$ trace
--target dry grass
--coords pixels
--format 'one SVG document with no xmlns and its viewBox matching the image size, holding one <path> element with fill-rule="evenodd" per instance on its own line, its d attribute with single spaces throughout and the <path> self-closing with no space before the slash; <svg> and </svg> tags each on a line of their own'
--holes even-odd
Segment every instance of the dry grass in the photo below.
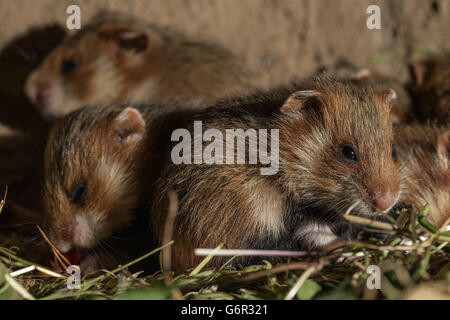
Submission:
<svg viewBox="0 0 450 320">
<path fill-rule="evenodd" d="M 82 279 L 80 289 L 68 289 L 66 284 L 67 276 L 56 273 L 44 267 L 20 258 L 14 250 L 0 247 L 0 299 L 214 299 L 394 299 L 450 299 L 450 233 L 435 229 L 426 219 L 427 207 L 422 210 L 411 209 L 400 212 L 398 219 L 382 224 L 365 219 L 361 220 L 352 216 L 345 216 L 351 223 L 356 224 L 363 229 L 369 229 L 374 234 L 387 234 L 385 240 L 371 238 L 365 241 L 359 239 L 324 254 L 290 259 L 278 265 L 265 264 L 249 266 L 240 270 L 229 268 L 227 263 L 218 269 L 212 269 L 202 263 L 190 273 L 159 272 L 153 275 L 146 275 L 142 272 L 131 274 L 128 269 L 132 265 L 155 254 L 159 254 L 164 248 L 170 246 L 171 242 L 123 266 L 94 278 Z M 369 276 L 366 269 L 370 265 L 378 265 L 381 269 L 381 290 L 369 290 L 365 284 Z"/>
</svg>

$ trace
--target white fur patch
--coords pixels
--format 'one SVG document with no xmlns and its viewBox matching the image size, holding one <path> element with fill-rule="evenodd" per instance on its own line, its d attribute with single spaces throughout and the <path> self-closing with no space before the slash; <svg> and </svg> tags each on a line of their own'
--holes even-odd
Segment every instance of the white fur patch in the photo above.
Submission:
<svg viewBox="0 0 450 320">
<path fill-rule="evenodd" d="M 117 197 L 117 198 L 125 192 L 127 187 L 127 183 L 128 175 L 123 167 L 117 162 L 113 160 L 106 157 L 99 158 L 99 161 L 96 170 L 96 174 L 100 180 L 104 182 L 105 188 L 111 193 L 111 197 Z"/>
<path fill-rule="evenodd" d="M 97 214 L 93 213 L 80 213 L 75 218 L 75 224 L 73 232 L 74 243 L 79 246 L 84 247 L 89 247 L 93 245 L 96 241 L 96 231 L 99 226 L 99 219 Z"/>
<path fill-rule="evenodd" d="M 328 226 L 315 223 L 311 223 L 304 227 L 299 228 L 295 235 L 296 240 L 305 241 L 315 247 L 319 247 L 324 246 L 329 244 L 333 241 L 337 239 L 337 237 Z"/>
<path fill-rule="evenodd" d="M 255 191 L 249 194 L 255 195 L 249 200 L 253 208 L 254 218 L 264 231 L 277 235 L 282 232 L 283 224 L 284 197 L 276 190 L 272 187 L 266 186 L 258 186 Z"/>
<path fill-rule="evenodd" d="M 45 91 L 43 95 L 47 95 L 46 108 L 44 111 L 45 113 L 50 114 L 54 116 L 62 116 L 67 114 L 81 107 L 81 103 L 76 96 L 66 94 L 65 90 L 67 90 L 63 82 L 58 79 L 54 79 Z"/>
</svg>

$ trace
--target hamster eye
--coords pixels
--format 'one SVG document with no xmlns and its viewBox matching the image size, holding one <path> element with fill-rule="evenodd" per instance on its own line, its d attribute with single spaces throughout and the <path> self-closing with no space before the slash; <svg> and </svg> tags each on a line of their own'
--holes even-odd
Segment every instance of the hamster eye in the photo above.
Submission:
<svg viewBox="0 0 450 320">
<path fill-rule="evenodd" d="M 61 66 L 61 73 L 65 75 L 67 75 L 73 72 L 74 71 L 78 68 L 78 63 L 74 60 L 70 59 L 66 59 L 62 61 Z"/>
<path fill-rule="evenodd" d="M 340 145 L 338 151 L 340 156 L 345 160 L 351 162 L 357 162 L 359 159 L 358 151 L 357 148 L 349 144 L 342 144 L 344 145 Z"/>
<path fill-rule="evenodd" d="M 87 184 L 85 183 L 81 183 L 76 185 L 72 188 L 72 190 L 70 194 L 70 201 L 74 204 L 83 204 L 87 189 Z"/>
</svg>

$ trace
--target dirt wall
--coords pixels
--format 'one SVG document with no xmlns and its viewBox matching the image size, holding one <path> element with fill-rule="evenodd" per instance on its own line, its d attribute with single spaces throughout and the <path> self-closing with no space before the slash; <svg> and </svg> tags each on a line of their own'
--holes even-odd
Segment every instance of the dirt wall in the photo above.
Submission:
<svg viewBox="0 0 450 320">
<path fill-rule="evenodd" d="M 65 11 L 68 4 L 78 4 L 82 11 L 82 24 L 87 22 L 100 9 L 123 11 L 160 24 L 172 26 L 199 39 L 218 42 L 243 57 L 255 75 L 257 84 L 267 87 L 288 81 L 293 77 L 307 74 L 321 67 L 332 65 L 341 59 L 345 59 L 359 66 L 371 66 L 374 62 L 376 70 L 405 79 L 407 75 L 406 67 L 401 63 L 406 58 L 429 51 L 438 52 L 450 50 L 450 0 L 399 0 L 393 1 L 357 0 L 189 0 L 56 0 L 0 0 L 0 46 L 32 27 L 57 22 L 64 24 L 67 17 Z M 366 27 L 367 7 L 375 3 L 381 7 L 381 30 L 370 30 Z"/>
</svg>

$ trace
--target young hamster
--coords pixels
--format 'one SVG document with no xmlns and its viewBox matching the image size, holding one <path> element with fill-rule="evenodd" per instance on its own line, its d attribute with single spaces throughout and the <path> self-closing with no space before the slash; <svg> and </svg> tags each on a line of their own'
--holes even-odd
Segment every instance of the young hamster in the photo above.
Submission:
<svg viewBox="0 0 450 320">
<path fill-rule="evenodd" d="M 398 207 L 411 206 L 418 208 L 423 208 L 426 204 L 430 204 L 430 210 L 427 217 L 436 227 L 441 228 L 450 216 L 450 172 L 449 161 L 450 139 L 450 129 L 433 125 L 425 125 L 415 124 L 413 125 L 403 125 L 396 128 L 394 134 L 394 142 L 401 167 L 400 173 L 401 189 L 401 195 L 398 203 Z"/>
<path fill-rule="evenodd" d="M 28 78 L 25 87 L 25 91 L 30 100 L 45 114 L 53 116 L 62 116 L 85 105 L 109 102 L 114 103 L 143 103 L 150 98 L 185 98 L 201 100 L 206 104 L 249 87 L 249 77 L 244 67 L 234 55 L 227 50 L 217 45 L 191 41 L 185 37 L 174 32 L 131 19 L 108 19 L 98 22 L 94 22 L 68 38 L 50 53 L 43 62 Z"/>
<path fill-rule="evenodd" d="M 194 248 L 214 248 L 223 242 L 227 248 L 283 249 L 315 249 L 334 241 L 341 215 L 353 206 L 352 214 L 375 217 L 378 210 L 389 211 L 396 203 L 399 192 L 398 166 L 392 156 L 392 124 L 390 112 L 394 91 L 376 92 L 369 86 L 327 77 L 320 77 L 305 80 L 295 85 L 242 98 L 223 100 L 216 105 L 189 117 L 181 117 L 166 128 L 160 141 L 176 141 L 172 134 L 175 129 L 185 128 L 194 138 L 194 121 L 202 121 L 203 137 L 203 152 L 211 152 L 212 133 L 227 135 L 227 129 L 241 129 L 248 135 L 252 130 L 267 129 L 267 143 L 272 155 L 278 151 L 275 143 L 279 142 L 279 160 L 272 158 L 279 168 L 274 175 L 262 175 L 258 164 L 175 164 L 172 160 L 173 153 L 180 151 L 175 142 L 166 145 L 160 175 L 152 191 L 152 232 L 161 242 L 167 211 L 167 192 L 174 189 L 178 196 L 179 208 L 173 227 L 173 244 L 172 258 L 174 269 L 183 270 L 193 267 L 200 261 L 194 254 Z M 223 149 L 218 148 L 213 154 L 219 162 L 224 159 Z M 220 266 L 225 260 L 217 257 L 211 260 L 210 265 Z M 236 260 L 244 264 L 254 262 L 251 257 Z M 248 137 L 241 143 L 241 147 L 251 145 Z M 229 150 L 236 151 L 239 142 Z M 270 129 L 278 129 L 279 140 L 275 132 Z M 258 142 L 258 153 L 263 152 Z M 192 160 L 188 153 L 185 160 Z"/>
<path fill-rule="evenodd" d="M 450 126 L 450 54 L 445 55 L 437 56 L 432 58 L 414 61 L 410 65 L 410 69 L 412 76 L 412 81 L 409 86 L 412 95 L 415 103 L 414 107 L 416 116 L 419 121 L 424 122 L 429 119 L 434 120 L 441 124 Z"/>
<path fill-rule="evenodd" d="M 64 253 L 73 249 L 81 259 L 81 271 L 84 273 L 101 268 L 115 267 L 120 262 L 126 263 L 131 259 L 148 252 L 152 241 L 149 231 L 148 196 L 148 190 L 159 168 L 159 144 L 166 143 L 154 139 L 159 131 L 169 123 L 173 112 L 182 117 L 198 107 L 195 101 L 161 99 L 144 105 L 132 107 L 125 105 L 103 104 L 79 109 L 58 120 L 50 131 L 45 151 L 44 163 L 45 171 L 43 199 L 44 208 L 43 229 L 57 248 Z M 168 106 L 172 112 L 167 112 Z"/>
<path fill-rule="evenodd" d="M 71 249 L 86 248 L 93 248 L 113 234 L 113 232 L 130 223 L 134 217 L 134 211 L 141 201 L 142 188 L 141 181 L 145 179 L 145 173 L 140 168 L 142 162 L 136 160 L 145 149 L 145 144 L 141 143 L 146 134 L 146 123 L 140 112 L 133 108 L 116 107 L 111 104 L 80 109 L 59 120 L 51 130 L 45 152 L 45 178 L 43 199 L 45 211 L 43 222 L 43 228 L 54 245 L 62 252 L 67 252 Z"/>
</svg>

